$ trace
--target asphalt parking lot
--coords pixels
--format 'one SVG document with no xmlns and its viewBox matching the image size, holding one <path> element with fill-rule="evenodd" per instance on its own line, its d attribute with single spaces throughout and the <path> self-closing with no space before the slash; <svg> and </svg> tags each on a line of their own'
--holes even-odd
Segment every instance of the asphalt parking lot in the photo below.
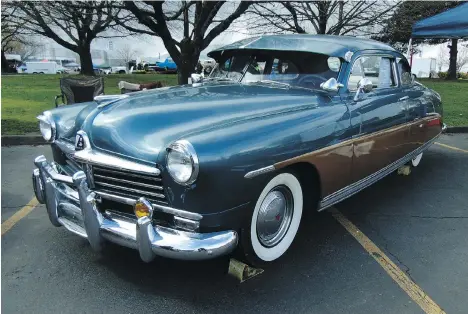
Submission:
<svg viewBox="0 0 468 314">
<path fill-rule="evenodd" d="M 298 237 L 286 255 L 279 261 L 266 268 L 264 273 L 243 283 L 239 283 L 226 275 L 228 258 L 196 263 L 159 259 L 149 264 L 142 263 L 136 251 L 115 246 L 103 254 L 93 252 L 85 240 L 71 234 L 63 228 L 53 227 L 49 221 L 43 205 L 34 206 L 31 178 L 34 157 L 40 154 L 50 157 L 49 147 L 23 147 L 2 148 L 2 249 L 2 312 L 7 313 L 74 313 L 78 312 L 119 313 L 226 313 L 285 313 L 423 313 L 422 309 L 376 260 L 329 211 L 310 216 L 302 225 Z M 356 228 L 355 232 L 367 236 L 398 268 L 447 313 L 468 313 L 468 134 L 444 135 L 425 153 L 420 165 L 408 176 L 391 175 L 335 207 Z M 18 211 L 29 213 L 19 220 Z M 8 223 L 11 229 L 5 231 L 4 225 Z"/>
</svg>

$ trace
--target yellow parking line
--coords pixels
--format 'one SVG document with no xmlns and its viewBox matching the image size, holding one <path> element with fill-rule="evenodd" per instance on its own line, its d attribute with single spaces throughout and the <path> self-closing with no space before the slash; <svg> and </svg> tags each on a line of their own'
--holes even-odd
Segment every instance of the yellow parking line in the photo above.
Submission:
<svg viewBox="0 0 468 314">
<path fill-rule="evenodd" d="M 461 149 L 456 147 L 451 146 L 438 142 L 436 142 L 434 143 L 443 147 L 458 151 L 465 152 L 463 153 L 468 153 L 468 150 Z"/>
<path fill-rule="evenodd" d="M 32 211 L 38 204 L 38 200 L 34 197 L 31 201 L 22 208 L 19 210 L 4 222 L 1 225 L 1 234 L 2 236 L 8 231 L 18 222 Z"/>
<path fill-rule="evenodd" d="M 441 313 L 445 313 L 443 309 L 436 304 L 430 297 L 395 264 L 389 259 L 387 255 L 383 252 L 364 234 L 350 221 L 340 212 L 335 208 L 331 208 L 331 212 L 333 216 L 362 246 L 380 265 L 388 274 L 408 295 L 411 299 L 419 305 L 424 312 L 430 314 Z"/>
</svg>

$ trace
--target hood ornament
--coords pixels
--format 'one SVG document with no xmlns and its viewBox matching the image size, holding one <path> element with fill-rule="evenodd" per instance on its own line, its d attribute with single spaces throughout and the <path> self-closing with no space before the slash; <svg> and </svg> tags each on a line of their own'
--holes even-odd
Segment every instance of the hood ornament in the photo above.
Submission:
<svg viewBox="0 0 468 314">
<path fill-rule="evenodd" d="M 98 108 L 102 108 L 110 104 L 122 99 L 129 97 L 129 95 L 125 94 L 121 94 L 123 95 L 101 95 L 94 97 L 94 101 L 98 103 Z"/>
</svg>

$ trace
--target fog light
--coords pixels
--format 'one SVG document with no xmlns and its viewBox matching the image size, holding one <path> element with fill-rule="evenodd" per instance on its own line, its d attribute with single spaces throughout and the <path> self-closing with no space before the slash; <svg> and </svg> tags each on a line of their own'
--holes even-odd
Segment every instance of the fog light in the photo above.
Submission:
<svg viewBox="0 0 468 314">
<path fill-rule="evenodd" d="M 148 217 L 148 218 L 152 219 L 153 209 L 151 204 L 149 201 L 142 197 L 135 203 L 134 207 L 134 211 L 137 218 Z"/>
</svg>

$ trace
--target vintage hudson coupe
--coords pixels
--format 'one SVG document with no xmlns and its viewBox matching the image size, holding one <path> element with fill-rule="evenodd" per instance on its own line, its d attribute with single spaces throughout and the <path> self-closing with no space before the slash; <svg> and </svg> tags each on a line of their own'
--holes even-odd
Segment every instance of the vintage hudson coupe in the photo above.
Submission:
<svg viewBox="0 0 468 314">
<path fill-rule="evenodd" d="M 352 195 L 405 165 L 418 166 L 423 153 L 443 131 L 441 98 L 436 92 L 413 80 L 408 62 L 402 54 L 387 45 L 374 41 L 349 37 L 306 35 L 278 35 L 251 38 L 214 50 L 208 55 L 218 62 L 210 76 L 199 80 L 194 74 L 192 84 L 122 95 L 98 96 L 93 102 L 64 106 L 45 112 L 38 117 L 43 138 L 51 144 L 54 161 L 49 161 L 43 156 L 36 157 L 33 175 L 34 189 L 38 201 L 45 204 L 51 222 L 87 239 L 93 249 L 101 250 L 108 241 L 138 250 L 142 259 L 148 262 L 159 256 L 188 260 L 202 260 L 237 252 L 253 265 L 273 261 L 284 254 L 295 238 L 304 211 L 322 210 Z"/>
</svg>

